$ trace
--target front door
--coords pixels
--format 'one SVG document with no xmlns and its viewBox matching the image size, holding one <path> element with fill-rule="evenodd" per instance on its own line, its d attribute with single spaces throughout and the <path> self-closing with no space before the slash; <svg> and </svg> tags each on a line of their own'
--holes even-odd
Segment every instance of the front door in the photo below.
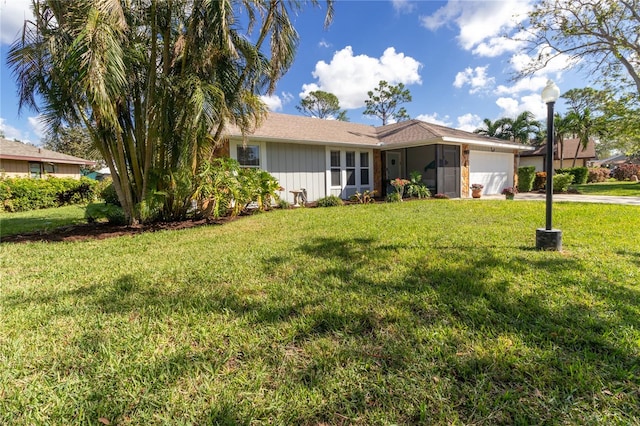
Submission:
<svg viewBox="0 0 640 426">
<path fill-rule="evenodd" d="M 402 176 L 401 175 L 401 167 L 400 163 L 401 159 L 401 152 L 386 152 L 386 180 L 389 181 Z"/>
<path fill-rule="evenodd" d="M 460 193 L 460 146 L 444 145 L 437 145 L 437 153 L 438 163 L 437 174 L 437 193 L 443 193 L 452 198 L 459 198 L 461 194 Z"/>
</svg>

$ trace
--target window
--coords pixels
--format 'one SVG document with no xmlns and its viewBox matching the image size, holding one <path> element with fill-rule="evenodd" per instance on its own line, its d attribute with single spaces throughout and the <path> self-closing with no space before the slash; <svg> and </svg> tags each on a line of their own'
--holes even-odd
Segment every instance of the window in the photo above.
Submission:
<svg viewBox="0 0 640 426">
<path fill-rule="evenodd" d="M 33 163 L 29 163 L 30 174 L 31 178 L 41 178 L 41 164 L 32 162 Z"/>
<path fill-rule="evenodd" d="M 246 167 L 260 167 L 260 147 L 257 145 L 245 145 L 247 146 L 237 145 L 237 160 L 241 166 Z"/>
<path fill-rule="evenodd" d="M 350 186 L 356 186 L 356 174 L 355 170 L 356 164 L 356 153 L 352 151 L 346 153 L 346 173 L 347 179 L 346 184 Z"/>
<path fill-rule="evenodd" d="M 341 170 L 340 151 L 331 151 L 330 154 L 331 178 L 331 186 L 341 186 L 341 180 L 340 178 Z"/>
<path fill-rule="evenodd" d="M 52 163 L 45 163 L 43 164 L 44 172 L 48 174 L 52 174 L 55 173 L 55 165 Z"/>
<path fill-rule="evenodd" d="M 369 154 L 366 152 L 360 152 L 360 185 L 369 185 Z"/>
</svg>

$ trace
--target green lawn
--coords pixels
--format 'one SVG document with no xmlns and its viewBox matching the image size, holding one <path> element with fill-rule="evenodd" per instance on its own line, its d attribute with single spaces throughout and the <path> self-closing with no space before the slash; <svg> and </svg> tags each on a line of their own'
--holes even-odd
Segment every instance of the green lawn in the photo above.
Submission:
<svg viewBox="0 0 640 426">
<path fill-rule="evenodd" d="M 23 212 L 13 213 L 0 212 L 0 239 L 5 236 L 37 231 L 47 232 L 53 229 L 65 226 L 86 223 L 84 216 L 85 206 L 77 205 L 72 205 L 59 208 L 46 209 Z"/>
<path fill-rule="evenodd" d="M 77 243 L 1 244 L 0 254 L 0 425 L 136 424 L 310 424 L 445 424 L 639 424 L 640 416 L 640 210 L 633 206 L 557 203 L 553 223 L 563 231 L 564 253 L 534 251 L 536 227 L 544 226 L 544 202 L 430 200 L 399 203 L 275 211 L 222 225 Z"/>
<path fill-rule="evenodd" d="M 571 188 L 576 189 L 579 193 L 589 195 L 599 195 L 622 196 L 635 196 L 640 197 L 640 183 L 636 182 L 628 182 L 614 181 L 612 182 L 592 183 L 580 185 L 572 185 Z"/>
</svg>

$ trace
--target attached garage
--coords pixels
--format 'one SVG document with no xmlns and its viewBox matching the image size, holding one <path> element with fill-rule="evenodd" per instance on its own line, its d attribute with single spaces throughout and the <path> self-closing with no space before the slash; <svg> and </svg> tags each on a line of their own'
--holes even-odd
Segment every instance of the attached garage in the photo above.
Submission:
<svg viewBox="0 0 640 426">
<path fill-rule="evenodd" d="M 488 195 L 495 194 L 500 194 L 504 187 L 511 186 L 514 179 L 514 153 L 494 152 L 471 150 L 469 154 L 469 180 L 470 184 L 479 183 L 484 186 L 483 193 Z"/>
</svg>

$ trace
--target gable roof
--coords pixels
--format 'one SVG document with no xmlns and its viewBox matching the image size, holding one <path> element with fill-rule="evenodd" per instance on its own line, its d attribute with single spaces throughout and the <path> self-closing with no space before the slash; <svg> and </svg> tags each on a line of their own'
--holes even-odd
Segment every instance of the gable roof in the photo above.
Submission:
<svg viewBox="0 0 640 426">
<path fill-rule="evenodd" d="M 51 163 L 66 164 L 91 165 L 95 165 L 94 161 L 84 159 L 23 143 L 2 138 L 0 138 L 0 159 L 6 159 L 26 161 L 47 162 Z"/>
<path fill-rule="evenodd" d="M 456 143 L 524 150 L 532 150 L 532 147 L 527 146 L 500 139 L 488 137 L 464 131 L 417 120 L 410 120 L 378 127 L 362 124 L 332 120 L 324 120 L 315 118 L 269 112 L 260 127 L 245 137 L 249 139 L 256 139 L 270 141 L 341 145 L 354 145 L 364 147 L 383 149 L 389 149 L 444 142 Z M 240 130 L 232 125 L 228 130 L 228 136 L 236 138 L 242 137 Z"/>
<path fill-rule="evenodd" d="M 585 150 L 580 147 L 580 141 L 577 137 L 571 139 L 564 139 L 562 154 L 564 159 L 573 159 L 576 154 L 576 150 L 578 150 L 577 159 L 591 159 L 596 158 L 595 145 L 595 141 L 590 140 Z M 542 156 L 546 155 L 546 144 L 536 148 L 534 151 L 524 152 L 520 155 L 524 157 L 533 156 Z M 554 159 L 560 159 L 559 151 L 560 147 L 560 144 L 556 143 L 555 148 Z"/>
</svg>

